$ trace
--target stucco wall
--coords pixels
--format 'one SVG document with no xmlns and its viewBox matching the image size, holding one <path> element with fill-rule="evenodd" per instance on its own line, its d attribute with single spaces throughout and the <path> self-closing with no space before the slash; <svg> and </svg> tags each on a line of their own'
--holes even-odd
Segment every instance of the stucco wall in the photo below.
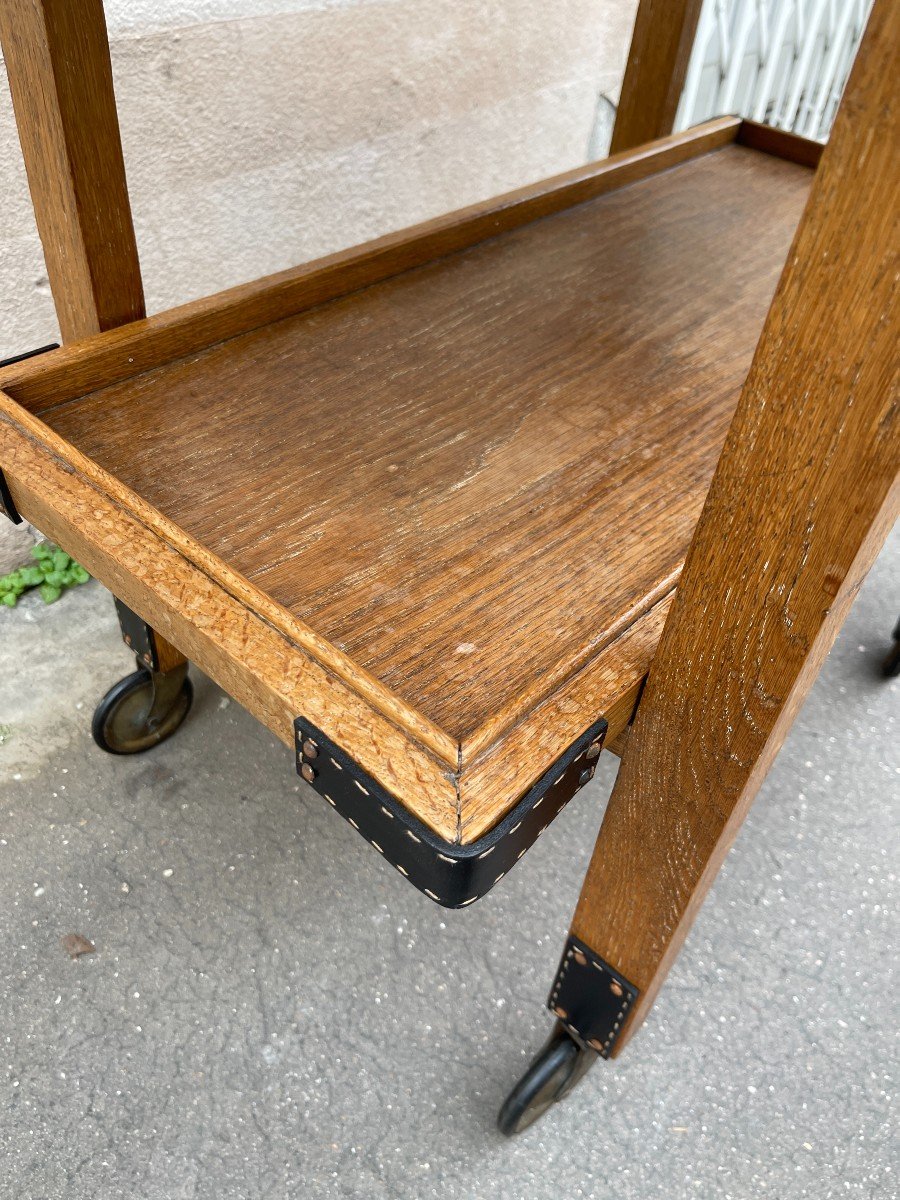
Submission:
<svg viewBox="0 0 900 1200">
<path fill-rule="evenodd" d="M 150 312 L 267 273 L 586 161 L 598 111 L 602 119 L 594 151 L 605 153 L 603 122 L 619 87 L 637 0 L 272 0 L 106 0 L 123 143 L 148 305 Z M 4 77 L 0 87 L 0 358 L 54 339 L 57 332 Z"/>
</svg>

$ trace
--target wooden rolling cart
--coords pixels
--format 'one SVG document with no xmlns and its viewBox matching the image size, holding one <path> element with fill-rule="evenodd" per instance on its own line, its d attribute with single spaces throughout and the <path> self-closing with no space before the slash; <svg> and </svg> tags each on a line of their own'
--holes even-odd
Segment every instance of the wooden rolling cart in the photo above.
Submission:
<svg viewBox="0 0 900 1200">
<path fill-rule="evenodd" d="M 164 314 L 145 317 L 100 0 L 2 0 L 0 32 L 34 204 L 65 345 L 0 370 L 0 460 L 6 514 L 34 522 L 113 590 L 139 669 L 100 703 L 93 733 L 107 751 L 135 753 L 172 734 L 189 710 L 188 657 L 294 748 L 299 774 L 403 876 L 440 905 L 468 907 L 497 884 L 591 775 L 604 744 L 624 756 L 549 1000 L 557 1028 L 501 1112 L 501 1129 L 512 1134 L 567 1091 L 593 1060 L 616 1054 L 643 1020 L 792 718 L 897 511 L 900 443 L 896 406 L 898 126 L 895 79 L 900 7 L 878 0 L 827 150 L 793 136 L 729 117 L 674 136 L 671 126 L 699 7 L 696 0 L 641 2 L 610 159 Z"/>
</svg>

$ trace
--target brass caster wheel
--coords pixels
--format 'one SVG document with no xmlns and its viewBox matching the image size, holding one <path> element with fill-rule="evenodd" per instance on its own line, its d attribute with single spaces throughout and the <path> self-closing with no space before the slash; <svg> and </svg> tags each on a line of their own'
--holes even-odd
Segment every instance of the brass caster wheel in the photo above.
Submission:
<svg viewBox="0 0 900 1200">
<path fill-rule="evenodd" d="M 92 723 L 92 735 L 97 745 L 108 753 L 124 755 L 142 753 L 170 737 L 181 726 L 189 711 L 194 697 L 186 663 L 167 673 L 151 672 L 145 666 L 118 682 L 102 699 L 95 712 Z"/>
<path fill-rule="evenodd" d="M 498 1129 L 509 1138 L 523 1131 L 540 1117 L 555 1103 L 567 1095 L 592 1066 L 598 1056 L 572 1038 L 562 1025 L 557 1024 L 551 1036 L 507 1097 L 498 1115 Z"/>
</svg>

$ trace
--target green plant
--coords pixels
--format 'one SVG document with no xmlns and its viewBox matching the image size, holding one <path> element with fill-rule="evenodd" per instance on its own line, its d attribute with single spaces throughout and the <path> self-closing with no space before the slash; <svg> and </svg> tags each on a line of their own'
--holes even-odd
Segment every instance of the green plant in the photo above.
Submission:
<svg viewBox="0 0 900 1200">
<path fill-rule="evenodd" d="M 58 599 L 64 590 L 85 582 L 90 578 L 88 572 L 63 551 L 53 545 L 39 544 L 32 548 L 31 553 L 37 564 L 22 567 L 0 578 L 0 605 L 14 608 L 22 592 L 37 587 L 45 603 L 52 603 Z"/>
</svg>

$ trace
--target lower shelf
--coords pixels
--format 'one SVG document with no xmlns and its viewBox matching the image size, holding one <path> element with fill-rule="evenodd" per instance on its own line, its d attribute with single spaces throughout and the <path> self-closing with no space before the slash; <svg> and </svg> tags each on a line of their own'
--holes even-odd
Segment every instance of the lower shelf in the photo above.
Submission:
<svg viewBox="0 0 900 1200">
<path fill-rule="evenodd" d="M 446 878 L 429 890 L 442 902 L 469 902 L 499 875 L 500 843 L 476 852 L 586 731 L 605 720 L 611 739 L 624 729 L 648 668 L 730 418 L 808 191 L 811 168 L 749 144 L 741 122 L 727 119 L 355 252 L 55 351 L 0 372 L 0 460 L 14 505 L 291 744 L 298 713 L 433 836 L 448 861 Z"/>
</svg>

